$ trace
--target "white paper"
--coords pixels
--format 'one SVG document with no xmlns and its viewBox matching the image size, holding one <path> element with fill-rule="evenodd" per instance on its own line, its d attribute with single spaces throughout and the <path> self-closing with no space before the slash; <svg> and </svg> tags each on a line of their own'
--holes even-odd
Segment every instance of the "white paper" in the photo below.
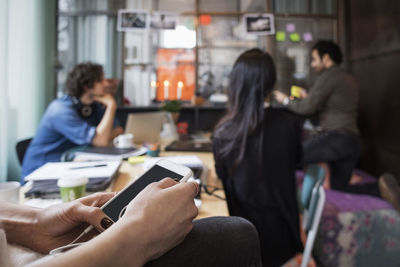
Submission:
<svg viewBox="0 0 400 267">
<path fill-rule="evenodd" d="M 169 157 L 159 157 L 147 158 L 143 164 L 144 168 L 147 169 L 151 167 L 158 161 L 162 159 L 165 159 L 175 163 L 189 167 L 203 167 L 203 163 L 198 156 L 171 156 Z"/>
<path fill-rule="evenodd" d="M 66 174 L 75 174 L 81 176 L 86 176 L 89 178 L 98 178 L 111 177 L 118 169 L 122 161 L 106 161 L 84 162 L 49 162 L 37 169 L 33 172 L 24 178 L 26 181 L 33 180 L 58 179 L 62 176 Z M 88 167 L 86 168 L 72 169 L 78 167 Z M 99 165 L 105 165 L 107 166 L 95 167 Z"/>
</svg>

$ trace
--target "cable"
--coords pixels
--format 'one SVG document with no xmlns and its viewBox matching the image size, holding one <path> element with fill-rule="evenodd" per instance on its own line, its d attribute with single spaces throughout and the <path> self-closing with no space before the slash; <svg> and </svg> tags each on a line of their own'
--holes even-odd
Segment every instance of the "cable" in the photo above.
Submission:
<svg viewBox="0 0 400 267">
<path fill-rule="evenodd" d="M 68 244 L 54 249 L 50 251 L 49 255 L 55 255 L 64 252 L 73 248 L 81 245 L 85 243 L 86 242 L 74 243 L 77 241 L 82 237 L 91 231 L 91 230 L 95 228 L 91 225 L 90 225 L 83 231 L 82 231 L 80 235 L 71 242 Z"/>
</svg>

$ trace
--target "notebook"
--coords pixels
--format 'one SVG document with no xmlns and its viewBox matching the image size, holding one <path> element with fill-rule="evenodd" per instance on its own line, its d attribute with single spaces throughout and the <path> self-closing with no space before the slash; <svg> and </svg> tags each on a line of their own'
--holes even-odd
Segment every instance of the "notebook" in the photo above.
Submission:
<svg viewBox="0 0 400 267">
<path fill-rule="evenodd" d="M 149 143 L 155 143 L 159 140 L 161 129 L 162 131 L 163 124 L 167 117 L 167 112 L 145 112 L 143 113 L 131 113 L 128 115 L 125 127 L 125 133 L 132 133 L 134 136 L 134 143 L 138 144 Z"/>
<path fill-rule="evenodd" d="M 89 179 L 94 178 L 108 178 L 113 176 L 117 171 L 122 161 L 97 161 L 95 162 L 49 162 L 42 166 L 37 169 L 25 177 L 25 181 L 50 180 L 57 180 L 62 176 L 67 173 L 75 173 L 80 176 L 83 175 L 88 177 Z"/>
<path fill-rule="evenodd" d="M 122 161 L 97 161 L 95 162 L 51 162 L 44 165 L 25 177 L 25 180 L 32 183 L 32 187 L 25 193 L 25 197 L 33 197 L 50 198 L 59 197 L 59 187 L 57 186 L 57 182 L 60 177 L 67 173 L 75 173 L 78 175 L 83 175 L 88 177 L 89 181 L 85 189 L 89 192 L 93 192 L 105 190 L 117 174 L 118 169 Z"/>
</svg>

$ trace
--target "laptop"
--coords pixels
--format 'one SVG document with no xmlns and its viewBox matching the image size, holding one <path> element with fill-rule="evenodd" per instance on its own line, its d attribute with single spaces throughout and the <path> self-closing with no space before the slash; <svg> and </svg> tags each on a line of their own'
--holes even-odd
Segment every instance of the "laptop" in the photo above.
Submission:
<svg viewBox="0 0 400 267">
<path fill-rule="evenodd" d="M 143 113 L 131 113 L 128 115 L 125 127 L 125 133 L 132 133 L 134 136 L 134 143 L 138 144 L 149 143 L 156 143 L 159 139 L 162 128 L 164 122 L 167 118 L 167 112 L 145 112 Z"/>
</svg>

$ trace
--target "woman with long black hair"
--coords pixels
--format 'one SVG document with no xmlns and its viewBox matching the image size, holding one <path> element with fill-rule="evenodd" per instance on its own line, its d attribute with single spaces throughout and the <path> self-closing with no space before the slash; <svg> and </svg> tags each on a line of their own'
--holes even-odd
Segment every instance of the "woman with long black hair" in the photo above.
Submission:
<svg viewBox="0 0 400 267">
<path fill-rule="evenodd" d="M 223 183 L 226 195 L 230 215 L 245 217 L 254 224 L 258 231 L 261 245 L 263 266 L 279 266 L 283 264 L 297 253 L 302 251 L 302 245 L 299 232 L 299 215 L 296 194 L 295 171 L 297 163 L 301 160 L 301 147 L 300 128 L 293 116 L 286 111 L 266 107 L 265 100 L 271 92 L 276 79 L 276 73 L 273 61 L 269 54 L 258 49 L 252 49 L 241 54 L 234 64 L 230 78 L 228 109 L 227 113 L 216 126 L 213 143 L 216 172 Z"/>
</svg>

